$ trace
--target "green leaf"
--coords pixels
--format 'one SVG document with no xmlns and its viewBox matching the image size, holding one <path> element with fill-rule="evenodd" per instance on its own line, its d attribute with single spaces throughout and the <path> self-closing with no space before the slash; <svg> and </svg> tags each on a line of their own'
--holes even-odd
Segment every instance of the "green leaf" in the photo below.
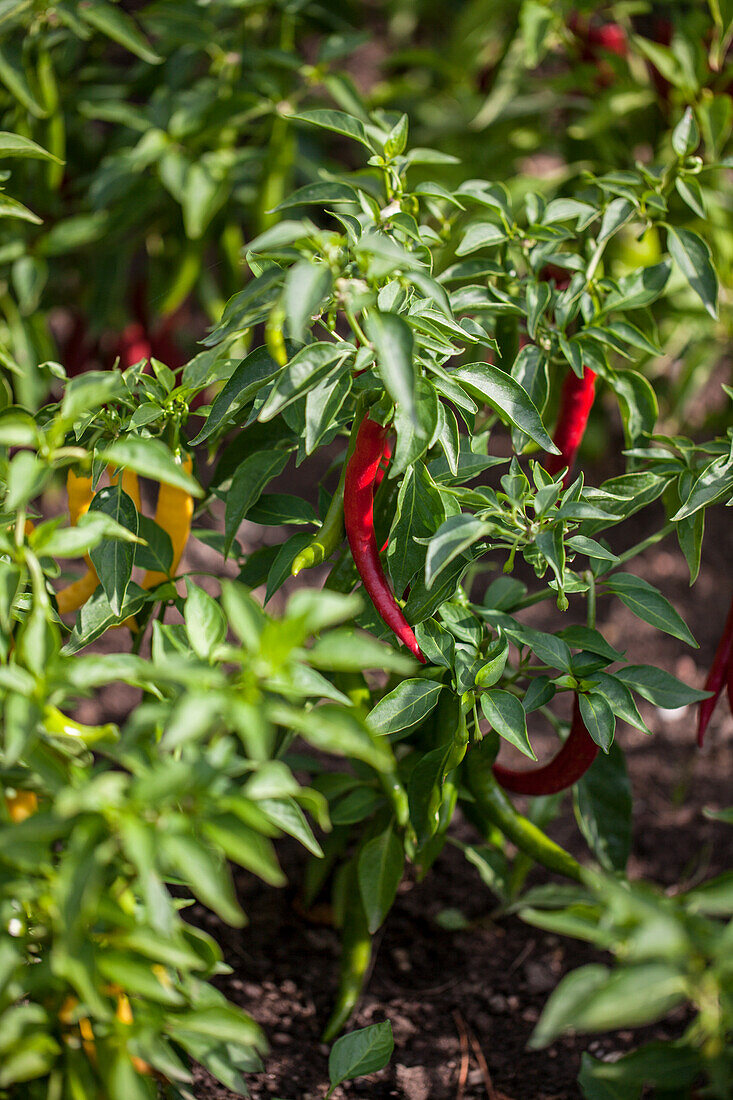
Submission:
<svg viewBox="0 0 733 1100">
<path fill-rule="evenodd" d="M 147 592 L 134 582 L 130 581 L 122 607 L 118 616 L 113 612 L 105 593 L 100 585 L 79 611 L 76 623 L 69 639 L 63 652 L 74 653 L 97 639 L 109 628 L 123 622 L 129 617 L 137 615 L 149 598 Z"/>
<path fill-rule="evenodd" d="M 591 850 L 605 870 L 624 872 L 631 848 L 632 804 L 631 788 L 623 753 L 617 744 L 613 744 L 607 754 L 599 754 L 590 768 L 574 787 L 575 814 L 579 827 Z"/>
<path fill-rule="evenodd" d="M 224 1043 L 229 1043 L 247 1047 L 254 1046 L 259 1048 L 262 1044 L 262 1034 L 257 1024 L 239 1008 L 232 1004 L 225 1002 L 205 1005 L 195 1008 L 188 1012 L 176 1013 L 167 1026 L 175 1036 L 175 1031 L 190 1032 Z"/>
<path fill-rule="evenodd" d="M 665 260 L 656 265 L 649 266 L 617 281 L 618 289 L 610 292 L 604 301 L 600 314 L 602 316 L 613 311 L 625 311 L 642 308 L 650 304 L 660 296 L 666 285 L 670 274 L 671 264 Z"/>
<path fill-rule="evenodd" d="M 347 357 L 353 354 L 354 349 L 351 344 L 323 342 L 317 342 L 305 346 L 292 358 L 279 376 L 267 399 L 259 412 L 258 418 L 259 422 L 268 422 L 326 376 L 331 374 L 335 367 L 342 368 Z"/>
<path fill-rule="evenodd" d="M 254 253 L 261 255 L 276 253 L 284 247 L 288 246 L 310 237 L 317 233 L 316 227 L 306 219 L 299 221 L 282 221 L 266 230 L 251 241 L 247 246 L 247 253 Z M 266 272 L 262 274 L 267 285 L 272 279 L 281 279 L 281 275 L 276 268 L 273 272 Z M 222 320 L 227 319 L 225 314 Z"/>
<path fill-rule="evenodd" d="M 35 117 L 40 119 L 48 117 L 48 112 L 37 98 L 30 85 L 23 63 L 22 41 L 13 39 L 7 38 L 0 45 L 0 79 L 14 98 L 28 111 Z"/>
<path fill-rule="evenodd" d="M 439 574 L 457 557 L 487 534 L 490 528 L 476 517 L 465 513 L 460 513 L 445 520 L 430 541 L 425 562 L 425 582 L 427 587 L 431 588 Z"/>
<path fill-rule="evenodd" d="M 685 1094 L 703 1072 L 701 1052 L 683 1039 L 677 1044 L 670 1041 L 650 1043 L 611 1062 L 598 1060 L 584 1051 L 581 1060 L 581 1069 L 578 1079 L 585 1100 L 639 1100 L 645 1086 L 655 1087 L 660 1097 L 664 1096 L 668 1098 Z"/>
<path fill-rule="evenodd" d="M 20 158 L 41 159 L 54 161 L 59 164 L 64 163 L 60 159 L 30 139 L 12 132 L 0 131 L 0 158 Z"/>
<path fill-rule="evenodd" d="M 204 491 L 194 477 L 184 471 L 171 452 L 160 439 L 127 436 L 116 440 L 97 457 L 108 463 L 130 469 L 143 476 L 180 489 L 194 497 L 199 498 L 204 496 Z"/>
<path fill-rule="evenodd" d="M 588 203 L 569 198 L 556 198 L 549 202 L 541 218 L 541 225 L 552 225 L 558 222 L 580 218 L 586 219 L 597 213 L 595 207 Z"/>
<path fill-rule="evenodd" d="M 692 516 L 701 509 L 727 495 L 733 488 L 733 458 L 729 455 L 722 455 L 707 465 L 700 474 L 694 483 L 684 504 L 671 518 L 673 522 L 679 522 Z"/>
<path fill-rule="evenodd" d="M 317 513 L 310 503 L 301 497 L 290 494 L 263 494 L 248 513 L 248 521 L 266 526 L 317 524 Z"/>
<path fill-rule="evenodd" d="M 203 660 L 208 660 L 217 646 L 224 641 L 227 631 L 227 621 L 221 608 L 215 599 L 189 579 L 186 583 L 188 595 L 183 609 L 186 632 L 194 653 Z"/>
<path fill-rule="evenodd" d="M 374 149 L 367 135 L 364 125 L 360 120 L 341 111 L 328 109 L 315 109 L 294 114 L 289 117 L 296 121 L 306 122 L 321 128 L 335 132 L 358 141 L 373 153 Z"/>
<path fill-rule="evenodd" d="M 79 17 L 97 30 L 119 44 L 144 61 L 150 64 L 159 64 L 164 60 L 151 47 L 133 19 L 120 8 L 109 3 L 95 2 L 86 2 L 76 7 Z"/>
<path fill-rule="evenodd" d="M 367 842 L 360 853 L 358 861 L 358 881 L 363 905 L 368 921 L 369 932 L 372 936 L 382 924 L 394 902 L 404 868 L 404 853 L 402 843 L 390 825 L 387 829 Z"/>
<path fill-rule="evenodd" d="M 441 495 L 422 461 L 407 469 L 399 491 L 396 513 L 390 532 L 388 551 L 389 571 L 393 580 L 395 591 L 401 594 L 413 578 L 424 566 L 426 549 L 418 540 L 430 537 L 445 515 L 445 508 Z"/>
<path fill-rule="evenodd" d="M 378 771 L 387 771 L 394 767 L 394 758 L 388 743 L 374 735 L 368 726 L 354 713 L 332 704 L 325 704 L 308 711 L 298 708 L 281 705 L 270 707 L 270 714 L 275 721 L 302 734 L 306 741 L 317 749 L 338 755 L 362 760 Z"/>
<path fill-rule="evenodd" d="M 481 709 L 485 718 L 497 733 L 531 759 L 536 760 L 536 755 L 530 743 L 527 730 L 526 714 L 520 700 L 509 692 L 498 689 L 493 689 L 483 693 L 480 698 Z"/>
<path fill-rule="evenodd" d="M 316 839 L 302 809 L 292 797 L 281 799 L 263 799 L 258 801 L 258 807 L 276 827 L 296 839 L 312 854 L 317 858 L 323 858 L 324 852 Z"/>
<path fill-rule="evenodd" d="M 611 707 L 604 696 L 600 692 L 592 691 L 591 692 L 578 694 L 578 700 L 581 717 L 588 732 L 594 741 L 607 753 L 613 741 L 615 730 L 615 716 Z"/>
<path fill-rule="evenodd" d="M 180 199 L 185 232 L 188 239 L 193 241 L 201 239 L 214 216 L 227 199 L 230 190 L 227 178 L 222 178 L 204 158 L 188 166 L 185 175 Z"/>
<path fill-rule="evenodd" d="M 729 917 L 733 912 L 733 871 L 728 871 L 716 877 L 689 891 L 685 895 L 685 908 L 691 913 L 703 913 L 710 916 Z M 726 813 L 705 816 L 711 816 L 716 820 L 727 821 Z"/>
<path fill-rule="evenodd" d="M 21 203 L 15 199 L 9 196 L 0 194 L 0 218 L 5 217 L 15 218 L 29 222 L 33 224 L 42 224 L 42 219 Z M 32 310 L 24 308 L 23 313 L 32 312 Z M 39 293 L 42 288 L 37 288 Z"/>
<path fill-rule="evenodd" d="M 545 429 L 540 414 L 524 388 L 516 381 L 496 366 L 486 363 L 475 363 L 459 367 L 451 372 L 451 378 L 458 381 L 469 394 L 492 406 L 501 418 L 522 431 L 542 449 L 552 454 L 560 453 Z"/>
<path fill-rule="evenodd" d="M 358 202 L 358 193 L 355 188 L 346 183 L 338 181 L 324 181 L 302 186 L 268 213 L 274 213 L 297 206 L 308 205 L 317 205 L 322 206 Z"/>
<path fill-rule="evenodd" d="M 596 560 L 603 560 L 611 562 L 619 562 L 618 556 L 595 540 L 583 535 L 576 535 L 567 539 L 565 543 L 567 549 L 575 551 Z"/>
<path fill-rule="evenodd" d="M 632 370 L 615 371 L 611 378 L 611 384 L 619 399 L 624 425 L 627 446 L 633 447 L 641 436 L 652 434 L 658 415 L 658 406 L 656 394 L 650 382 L 641 374 Z"/>
<path fill-rule="evenodd" d="M 456 250 L 456 256 L 463 256 L 484 248 L 496 247 L 507 240 L 507 233 L 502 227 L 493 223 L 486 222 L 475 224 L 469 227 Z"/>
<path fill-rule="evenodd" d="M 387 392 L 397 404 L 401 405 L 417 429 L 421 430 L 415 405 L 415 393 L 417 376 L 413 356 L 413 334 L 411 328 L 403 318 L 394 313 L 382 313 L 375 311 L 369 314 L 367 322 L 367 334 L 374 345 L 377 359 L 377 367 Z"/>
<path fill-rule="evenodd" d="M 682 199 L 698 218 L 707 218 L 707 212 L 702 191 L 698 182 L 694 177 L 683 178 L 678 176 L 675 180 L 675 188 Z"/>
<path fill-rule="evenodd" d="M 372 709 L 367 717 L 367 723 L 376 734 L 385 735 L 407 730 L 420 723 L 436 707 L 443 685 L 437 681 L 419 678 L 408 678 L 383 697 Z"/>
<path fill-rule="evenodd" d="M 198 434 L 191 442 L 195 445 L 207 439 L 222 425 L 227 426 L 237 412 L 247 404 L 256 394 L 262 388 L 282 370 L 264 346 L 256 349 L 240 362 L 212 404 L 204 425 Z"/>
<path fill-rule="evenodd" d="M 616 573 L 604 579 L 605 587 L 620 599 L 639 618 L 694 647 L 699 648 L 692 634 L 682 618 L 666 598 L 655 587 L 636 575 L 625 573 Z"/>
<path fill-rule="evenodd" d="M 280 867 L 271 841 L 247 825 L 235 813 L 224 813 L 211 816 L 203 825 L 203 832 L 212 843 L 220 848 L 227 858 L 253 873 L 270 885 L 277 887 L 285 885 L 286 879 Z"/>
<path fill-rule="evenodd" d="M 123 392 L 123 383 L 120 375 L 115 372 L 88 371 L 83 374 L 70 380 L 65 388 L 59 416 L 70 425 L 93 410 L 98 409 L 106 403 L 113 400 Z"/>
<path fill-rule="evenodd" d="M 614 676 L 651 703 L 665 709 L 674 709 L 697 703 L 708 697 L 711 693 L 691 688 L 666 671 L 652 666 L 644 665 L 630 665 L 615 672 Z"/>
<path fill-rule="evenodd" d="M 411 772 L 407 788 L 410 822 L 415 832 L 418 846 L 422 847 L 437 832 L 447 763 L 451 754 L 451 745 L 447 747 L 443 746 L 423 754 Z M 446 736 L 453 731 L 442 729 L 441 736 Z"/>
<path fill-rule="evenodd" d="M 637 327 L 626 320 L 606 321 L 605 328 L 626 343 L 652 356 L 658 356 L 662 354 L 662 350 Z"/>
<path fill-rule="evenodd" d="M 237 901 L 227 867 L 223 859 L 217 857 L 212 850 L 193 837 L 167 832 L 160 836 L 159 843 L 162 855 L 170 864 L 175 872 L 180 875 L 191 891 L 202 903 L 212 910 L 225 922 L 235 927 L 241 927 L 246 923 L 246 919 Z M 178 1022 L 183 1023 L 179 1016 Z"/>
<path fill-rule="evenodd" d="M 336 1041 L 329 1055 L 329 1075 L 331 1086 L 327 1095 L 331 1095 L 335 1088 L 345 1080 L 377 1072 L 386 1066 L 394 1048 L 391 1023 L 387 1020 L 381 1023 L 371 1025 L 343 1036 Z"/>
<path fill-rule="evenodd" d="M 108 600 L 113 614 L 120 615 L 130 579 L 135 558 L 135 546 L 125 541 L 109 538 L 90 551 L 90 556 Z M 96 493 L 90 506 L 90 511 L 97 511 L 109 516 L 118 524 L 136 536 L 138 532 L 138 515 L 134 502 L 118 485 L 102 489 Z"/>
<path fill-rule="evenodd" d="M 377 668 L 403 675 L 409 674 L 415 667 L 415 662 L 411 657 L 396 651 L 392 647 L 378 641 L 370 635 L 347 627 L 339 630 L 332 630 L 320 637 L 308 652 L 308 662 L 315 667 L 332 671 L 357 672 L 371 668 Z"/>
<path fill-rule="evenodd" d="M 331 270 L 326 263 L 313 263 L 308 260 L 303 260 L 291 267 L 287 274 L 284 290 L 284 303 L 285 313 L 292 339 L 297 342 L 304 342 L 312 316 L 320 314 L 323 301 L 330 293 L 332 282 Z"/>
<path fill-rule="evenodd" d="M 264 603 L 267 603 L 287 579 L 291 577 L 291 571 L 293 563 L 298 554 L 310 544 L 312 537 L 309 533 L 297 533 L 281 544 L 267 574 L 267 583 Z"/>
<path fill-rule="evenodd" d="M 568 1029 L 594 1032 L 626 1027 L 632 1028 L 646 1025 L 660 1019 L 685 999 L 685 980 L 674 966 L 665 962 L 647 962 L 609 972 L 605 966 L 592 964 L 572 972 L 560 984 L 550 998 L 530 1042 L 532 1049 L 543 1048 Z"/>
<path fill-rule="evenodd" d="M 675 127 L 672 134 L 672 147 L 679 157 L 683 158 L 693 153 L 699 144 L 700 136 L 698 128 L 692 108 L 688 106 L 680 120 Z"/>
<path fill-rule="evenodd" d="M 171 567 L 173 558 L 173 550 L 170 536 L 150 518 L 139 514 L 138 519 L 138 535 L 147 545 L 137 545 L 135 553 L 135 565 L 144 569 L 167 574 Z"/>
<path fill-rule="evenodd" d="M 648 734 L 650 732 L 643 720 L 634 701 L 632 693 L 627 684 L 620 680 L 614 675 L 599 670 L 590 672 L 589 678 L 592 682 L 595 690 L 601 693 L 606 699 L 615 715 L 632 726 Z M 615 660 L 622 660 L 622 654 L 617 654 L 610 659 Z"/>
<path fill-rule="evenodd" d="M 341 410 L 352 388 L 353 380 L 352 372 L 347 371 L 323 379 L 309 390 L 306 398 L 305 415 L 305 444 L 306 454 L 311 455 L 321 443 L 327 441 L 325 437 L 331 438 L 331 433 Z"/>
<path fill-rule="evenodd" d="M 711 317 L 717 319 L 718 280 L 712 262 L 709 245 L 697 234 L 689 230 L 669 226 L 667 240 L 669 252 L 680 268 L 690 286 L 700 298 Z"/>
<path fill-rule="evenodd" d="M 616 233 L 620 227 L 628 221 L 634 212 L 634 207 L 627 199 L 617 198 L 610 202 L 603 215 L 597 242 L 599 244 L 606 240 Z"/>
<path fill-rule="evenodd" d="M 248 456 L 236 469 L 226 498 L 225 519 L 225 536 L 224 556 L 228 555 L 237 531 L 247 512 L 259 497 L 267 484 L 282 472 L 286 465 L 289 457 L 286 451 L 259 451 Z"/>
</svg>

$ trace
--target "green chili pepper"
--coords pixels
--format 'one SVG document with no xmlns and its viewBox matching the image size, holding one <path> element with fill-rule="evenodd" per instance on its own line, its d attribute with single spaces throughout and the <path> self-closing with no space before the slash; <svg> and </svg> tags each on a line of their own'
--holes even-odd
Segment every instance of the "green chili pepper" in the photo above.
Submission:
<svg viewBox="0 0 733 1100">
<path fill-rule="evenodd" d="M 464 766 L 464 775 L 470 792 L 475 800 L 475 808 L 482 819 L 498 827 L 502 833 L 522 851 L 549 869 L 577 881 L 582 881 L 582 869 L 580 864 L 566 851 L 546 836 L 544 832 L 528 819 L 519 813 L 498 785 L 493 773 L 492 768 L 498 745 L 498 739 L 487 737 L 480 742 L 474 743 L 468 752 Z"/>
<path fill-rule="evenodd" d="M 354 858 L 347 869 L 344 884 L 344 906 L 339 988 L 334 1008 L 322 1036 L 323 1042 L 330 1042 L 339 1034 L 349 1019 L 361 995 L 370 965 L 372 952 L 372 943 L 358 885 L 356 860 Z"/>
<path fill-rule="evenodd" d="M 360 398 L 356 407 L 346 455 L 338 483 L 321 526 L 310 544 L 295 557 L 291 569 L 291 575 L 297 576 L 300 571 L 320 564 L 339 548 L 344 538 L 344 490 L 347 465 L 355 447 L 358 431 L 363 417 L 364 403 Z"/>
<path fill-rule="evenodd" d="M 344 486 L 346 465 L 344 465 L 337 488 L 334 493 L 321 526 L 311 543 L 300 552 L 294 560 L 291 569 L 292 576 L 297 576 L 300 571 L 320 564 L 332 555 L 343 541 L 344 533 L 343 519 L 344 501 Z"/>
</svg>

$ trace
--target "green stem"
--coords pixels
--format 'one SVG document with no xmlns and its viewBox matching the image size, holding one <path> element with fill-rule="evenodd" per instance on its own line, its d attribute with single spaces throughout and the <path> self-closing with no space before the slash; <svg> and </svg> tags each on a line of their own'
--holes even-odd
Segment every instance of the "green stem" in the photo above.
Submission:
<svg viewBox="0 0 733 1100">
<path fill-rule="evenodd" d="M 339 547 L 343 540 L 344 534 L 343 514 L 344 510 L 344 488 L 347 465 L 355 447 L 357 433 L 363 417 L 364 402 L 361 398 L 356 408 L 347 451 L 338 484 L 330 503 L 322 524 L 310 544 L 296 556 L 291 567 L 291 575 L 296 576 L 304 569 L 313 567 L 322 563 Z"/>
<path fill-rule="evenodd" d="M 595 578 L 591 570 L 585 571 L 585 579 L 589 582 L 587 613 L 587 626 L 591 629 L 595 629 L 596 623 L 596 595 Z"/>
<path fill-rule="evenodd" d="M 468 787 L 475 801 L 475 808 L 482 819 L 495 826 L 521 851 L 550 870 L 577 881 L 582 881 L 582 867 L 571 855 L 553 841 L 529 819 L 520 814 L 496 782 L 492 769 L 496 750 L 487 739 L 472 745 L 467 755 L 464 772 Z"/>
<path fill-rule="evenodd" d="M 369 347 L 370 343 L 354 313 L 345 307 L 344 312 L 350 325 L 356 334 L 359 340 L 364 346 Z"/>
<path fill-rule="evenodd" d="M 668 521 L 661 529 L 640 542 L 636 544 L 620 555 L 618 564 L 623 563 L 633 558 L 648 548 L 663 540 L 673 529 L 675 525 Z"/>
</svg>

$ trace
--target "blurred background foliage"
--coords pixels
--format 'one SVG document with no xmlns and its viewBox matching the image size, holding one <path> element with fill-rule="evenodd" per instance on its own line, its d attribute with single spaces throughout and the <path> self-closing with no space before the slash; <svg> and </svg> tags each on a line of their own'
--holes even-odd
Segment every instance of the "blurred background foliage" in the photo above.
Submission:
<svg viewBox="0 0 733 1100">
<path fill-rule="evenodd" d="M 368 111 L 407 112 L 415 145 L 429 145 L 458 158 L 453 166 L 427 164 L 422 171 L 450 187 L 476 175 L 505 181 L 513 199 L 532 191 L 554 197 L 569 193 L 589 172 L 616 172 L 666 156 L 671 126 L 690 103 L 702 134 L 704 160 L 724 159 L 733 125 L 731 37 L 718 3 L 543 3 L 538 0 L 469 0 L 446 7 L 431 0 L 364 3 L 164 0 L 79 5 L 8 0 L 0 12 L 0 128 L 34 140 L 58 158 L 13 162 L 13 196 L 32 197 L 32 213 L 6 205 L 0 229 L 0 356 L 6 381 L 0 399 L 37 406 L 57 375 L 108 365 L 145 331 L 156 355 L 174 367 L 182 363 L 246 277 L 241 247 L 280 216 L 270 213 L 293 187 L 359 168 L 350 142 L 289 120 L 304 107 L 333 106 L 364 118 Z M 646 367 L 659 395 L 664 429 L 724 417 L 723 406 L 699 402 L 700 389 L 715 370 L 730 371 L 723 354 L 731 332 L 724 310 L 715 341 L 699 339 L 704 317 L 699 301 L 684 293 L 672 299 L 660 325 L 665 355 Z M 670 198 L 691 220 L 705 219 L 722 285 L 729 288 L 733 248 L 730 191 L 726 172 L 707 176 L 705 191 Z M 628 226 L 605 258 L 609 275 L 660 259 L 658 230 L 642 221 Z"/>
</svg>

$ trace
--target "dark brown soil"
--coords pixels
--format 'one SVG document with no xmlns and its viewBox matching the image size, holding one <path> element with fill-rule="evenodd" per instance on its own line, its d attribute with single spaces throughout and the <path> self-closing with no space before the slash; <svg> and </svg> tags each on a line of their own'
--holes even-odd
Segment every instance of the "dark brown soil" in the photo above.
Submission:
<svg viewBox="0 0 733 1100">
<path fill-rule="evenodd" d="M 404 1097 L 408 1100 L 570 1100 L 581 1095 L 576 1079 L 583 1050 L 604 1056 L 632 1048 L 652 1035 L 678 1035 L 684 1020 L 672 1018 L 653 1030 L 565 1038 L 544 1052 L 527 1052 L 526 1043 L 551 990 L 568 970 L 603 957 L 585 945 L 540 932 L 513 918 L 491 920 L 494 900 L 457 849 L 449 845 L 424 883 L 405 882 L 380 938 L 377 957 L 362 1001 L 350 1027 L 390 1019 L 396 1046 L 390 1065 L 380 1073 L 342 1086 L 334 1097 Z M 223 991 L 261 1022 L 271 1047 L 263 1073 L 250 1078 L 253 1099 L 315 1100 L 326 1095 L 328 1048 L 318 1040 L 336 989 L 339 939 L 332 928 L 307 924 L 294 907 L 304 855 L 293 846 L 284 845 L 281 855 L 292 886 L 277 893 L 241 872 L 236 882 L 251 924 L 244 932 L 230 930 L 202 910 L 196 916 L 221 942 L 234 973 L 220 982 Z M 654 738 L 622 726 L 617 736 L 626 752 L 634 790 L 634 841 L 629 871 L 632 878 L 645 877 L 675 891 L 731 866 L 730 830 L 703 817 L 703 807 L 720 808 L 732 802 L 733 723 L 723 699 L 709 730 L 707 746 L 701 754 L 694 746 L 695 713 L 691 708 L 670 712 L 647 705 L 640 707 Z M 732 594 L 729 578 L 733 549 L 729 516 L 721 509 L 711 516 L 700 579 L 691 597 L 685 563 L 671 539 L 635 560 L 633 570 L 659 586 L 683 613 L 701 646 L 695 651 L 643 624 L 618 603 L 599 607 L 599 625 L 611 644 L 628 651 L 628 660 L 663 666 L 691 684 L 702 686 Z M 588 858 L 568 800 L 552 834 L 581 858 Z M 471 924 L 465 931 L 446 932 L 437 921 L 445 908 L 459 909 Z M 201 1073 L 198 1091 L 201 1100 L 229 1100 L 231 1094 Z M 530 613 L 534 624 L 551 626 L 554 612 L 543 604 Z M 640 540 L 647 532 L 631 521 L 635 529 L 626 537 L 618 531 L 619 548 Z"/>
</svg>

